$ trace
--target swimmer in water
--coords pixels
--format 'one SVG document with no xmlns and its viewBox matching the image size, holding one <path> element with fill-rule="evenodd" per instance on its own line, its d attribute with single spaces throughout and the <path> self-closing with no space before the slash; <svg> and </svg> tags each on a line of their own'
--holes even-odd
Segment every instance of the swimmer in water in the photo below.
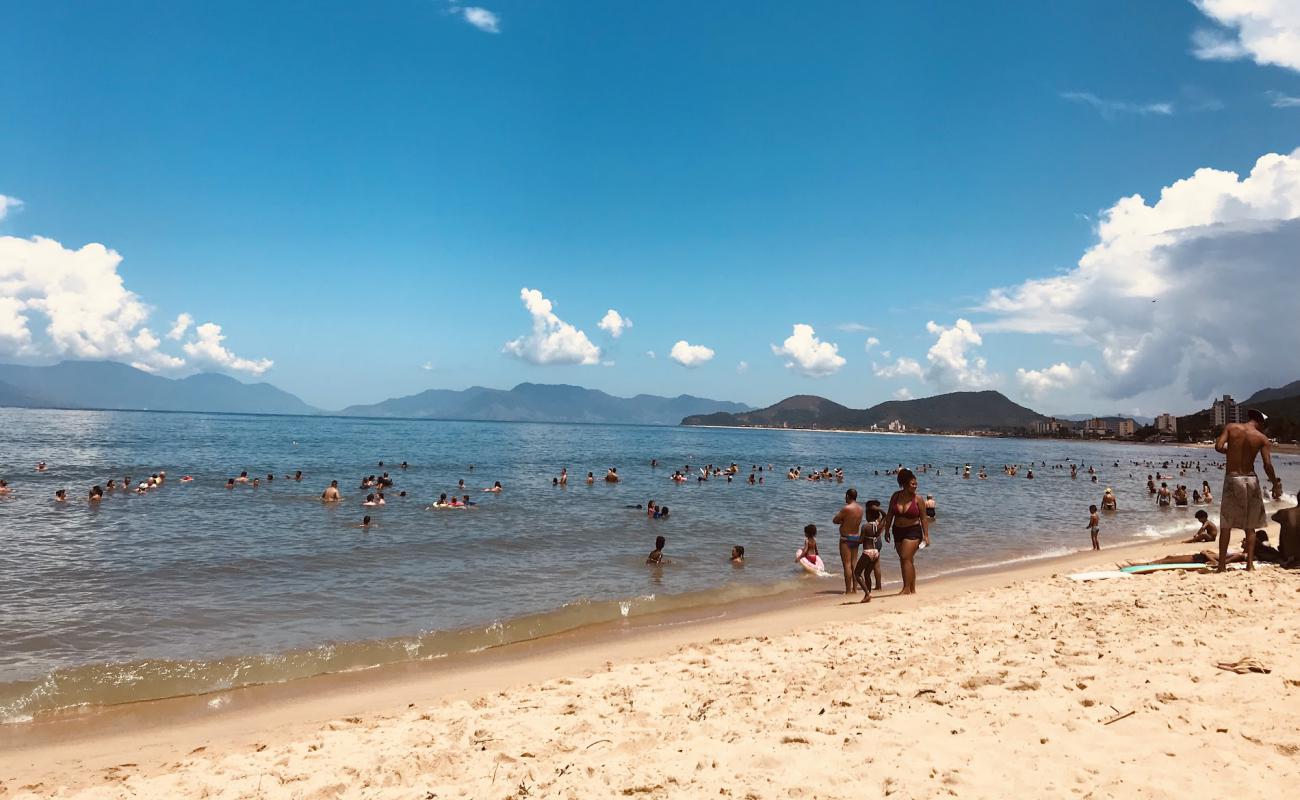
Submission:
<svg viewBox="0 0 1300 800">
<path fill-rule="evenodd" d="M 743 566 L 745 562 L 744 555 L 744 547 L 740 545 L 734 545 L 731 551 L 730 562 L 733 566 Z"/>
<path fill-rule="evenodd" d="M 100 486 L 96 485 L 90 489 L 88 500 L 92 503 L 97 503 L 102 500 L 104 493 L 103 489 Z"/>
<path fill-rule="evenodd" d="M 1101 510 L 1106 511 L 1117 511 L 1117 500 L 1111 488 L 1107 487 L 1103 495 L 1101 502 Z"/>
<path fill-rule="evenodd" d="M 814 559 L 818 556 L 818 551 L 816 539 L 817 529 L 815 524 L 807 524 L 804 529 L 805 539 L 802 547 L 797 554 L 797 561 L 807 561 L 811 563 L 815 563 Z"/>
<path fill-rule="evenodd" d="M 567 467 L 563 467 L 561 471 L 559 478 L 559 486 L 567 486 L 568 480 Z"/>
<path fill-rule="evenodd" d="M 656 537 L 655 548 L 646 558 L 646 564 L 651 565 L 657 565 L 665 563 L 664 553 L 663 553 L 666 543 L 665 537 L 661 535 Z"/>
<path fill-rule="evenodd" d="M 249 482 L 249 479 L 247 471 L 241 471 L 240 475 L 236 478 L 236 482 L 241 483 L 245 483 Z"/>
<path fill-rule="evenodd" d="M 374 494 L 368 494 L 362 504 L 363 506 L 372 507 L 377 505 Z"/>
<path fill-rule="evenodd" d="M 332 480 L 329 487 L 322 493 L 321 498 L 322 502 L 337 502 L 341 501 L 341 494 L 338 488 L 338 480 Z"/>
<path fill-rule="evenodd" d="M 11 489 L 5 479 L 0 479 L 0 495 L 6 495 L 11 493 Z"/>
<path fill-rule="evenodd" d="M 235 487 L 235 478 L 229 478 L 224 486 L 228 490 L 233 490 Z"/>
<path fill-rule="evenodd" d="M 372 525 L 372 518 L 368 515 L 364 515 L 362 521 L 357 527 L 364 529 L 369 529 Z"/>
<path fill-rule="evenodd" d="M 35 470 L 39 472 L 43 472 L 47 470 L 46 461 L 41 461 L 36 464 Z"/>
<path fill-rule="evenodd" d="M 64 503 L 67 499 L 66 494 L 66 490 L 60 489 L 55 492 L 54 501 L 58 503 Z"/>
<path fill-rule="evenodd" d="M 500 481 L 495 481 L 492 487 L 482 490 L 486 492 L 496 493 L 500 493 L 503 489 Z"/>
<path fill-rule="evenodd" d="M 590 486 L 594 484 L 594 475 L 592 472 L 588 472 L 586 479 L 586 484 Z"/>
</svg>

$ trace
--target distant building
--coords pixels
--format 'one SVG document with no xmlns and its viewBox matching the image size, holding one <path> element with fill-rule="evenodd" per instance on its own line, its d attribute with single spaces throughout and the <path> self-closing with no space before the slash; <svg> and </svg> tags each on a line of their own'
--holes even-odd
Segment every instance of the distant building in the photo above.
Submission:
<svg viewBox="0 0 1300 800">
<path fill-rule="evenodd" d="M 1038 435 L 1056 435 L 1060 432 L 1068 429 L 1068 426 L 1055 418 L 1051 418 L 1034 422 L 1030 427 L 1031 432 Z"/>
<path fill-rule="evenodd" d="M 1129 418 L 1119 419 L 1116 428 L 1116 435 L 1123 437 L 1129 437 L 1133 436 L 1136 430 L 1136 420 Z"/>
<path fill-rule="evenodd" d="M 899 420 L 896 419 L 888 423 L 887 429 L 892 432 L 907 432 L 907 426 Z"/>
<path fill-rule="evenodd" d="M 1154 426 L 1158 432 L 1171 435 L 1177 435 L 1177 418 L 1167 412 L 1159 415 L 1155 418 Z"/>
<path fill-rule="evenodd" d="M 1109 432 L 1107 421 L 1102 418 L 1091 418 L 1084 423 L 1083 429 L 1085 434 L 1094 435 L 1102 435 Z"/>
<path fill-rule="evenodd" d="M 1213 415 L 1215 427 L 1221 427 L 1230 423 L 1239 423 L 1244 421 L 1246 417 L 1245 412 L 1233 399 L 1230 395 L 1225 395 L 1219 400 L 1215 400 L 1213 404 Z"/>
<path fill-rule="evenodd" d="M 1130 418 L 1112 417 L 1105 418 L 1093 418 L 1086 421 L 1083 429 L 1084 435 L 1099 436 L 1116 436 L 1125 437 L 1133 435 L 1137 427 L 1136 421 Z"/>
</svg>

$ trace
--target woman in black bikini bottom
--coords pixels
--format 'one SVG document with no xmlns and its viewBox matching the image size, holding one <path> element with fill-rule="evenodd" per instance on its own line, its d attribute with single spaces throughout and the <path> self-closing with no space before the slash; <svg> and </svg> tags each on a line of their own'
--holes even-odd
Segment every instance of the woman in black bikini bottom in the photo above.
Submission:
<svg viewBox="0 0 1300 800">
<path fill-rule="evenodd" d="M 899 594 L 914 594 L 916 590 L 916 577 L 914 556 L 923 543 L 929 545 L 928 521 L 917 495 L 917 479 L 910 470 L 902 469 L 896 474 L 900 489 L 891 497 L 885 521 L 885 537 L 887 542 L 892 534 L 899 557 L 903 581 L 903 587 Z"/>
</svg>

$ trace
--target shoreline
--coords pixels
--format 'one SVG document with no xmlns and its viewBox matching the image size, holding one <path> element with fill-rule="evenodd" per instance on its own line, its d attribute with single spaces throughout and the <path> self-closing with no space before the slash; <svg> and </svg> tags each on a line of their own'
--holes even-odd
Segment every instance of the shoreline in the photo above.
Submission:
<svg viewBox="0 0 1300 800">
<path fill-rule="evenodd" d="M 665 657 L 677 649 L 717 638 L 775 637 L 838 622 L 851 624 L 935 604 L 944 605 L 958 597 L 1094 565 L 1169 551 L 1177 537 L 1115 546 L 1099 552 L 1089 550 L 1027 562 L 975 570 L 921 581 L 921 593 L 911 598 L 880 592 L 870 605 L 859 605 L 857 593 L 846 598 L 837 590 L 792 593 L 654 615 L 623 623 L 607 623 L 438 661 L 408 662 L 206 694 L 126 704 L 49 716 L 0 728 L 0 756 L 22 763 L 10 776 L 10 787 L 68 779 L 69 775 L 88 774 L 128 761 L 140 763 L 177 758 L 200 747 L 215 753 L 255 738 L 300 741 L 323 722 L 337 718 L 400 713 L 409 707 L 446 703 L 544 681 L 591 674 L 617 663 L 627 664 Z"/>
</svg>

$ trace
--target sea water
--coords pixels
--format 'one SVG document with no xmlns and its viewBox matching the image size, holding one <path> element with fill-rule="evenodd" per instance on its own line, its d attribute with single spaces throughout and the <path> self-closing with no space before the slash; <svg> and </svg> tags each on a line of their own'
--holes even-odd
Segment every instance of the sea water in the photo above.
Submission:
<svg viewBox="0 0 1300 800">
<path fill-rule="evenodd" d="M 885 502 L 897 485 L 886 469 L 934 465 L 918 479 L 939 504 L 930 547 L 917 557 L 920 584 L 937 575 L 1087 549 L 1087 507 L 1113 486 L 1121 508 L 1101 521 L 1104 546 L 1196 529 L 1191 509 L 1157 511 L 1144 485 L 1162 463 L 1200 462 L 1179 481 L 1197 489 L 1205 479 L 1219 492 L 1221 457 L 1210 450 L 1073 441 L 860 434 L 804 431 L 127 412 L 0 409 L 0 472 L 13 491 L 0 499 L 0 720 L 21 721 L 54 709 L 160 698 L 468 652 L 597 623 L 784 591 L 842 588 L 832 519 L 848 487 Z M 792 561 L 805 524 L 818 524 L 823 555 L 835 578 L 808 577 Z M 128 475 L 136 482 L 164 469 L 166 485 L 143 496 L 118 491 L 94 506 L 85 500 L 89 487 Z M 387 471 L 395 483 L 383 507 L 363 509 L 362 477 Z M 477 506 L 468 510 L 427 510 L 440 493 L 455 494 L 462 478 Z M 792 467 L 844 469 L 844 483 L 786 480 Z M 699 466 L 739 464 L 737 478 L 696 481 Z M 658 534 L 667 537 L 667 564 L 657 569 L 643 563 Z M 651 500 L 671 508 L 670 518 L 654 521 L 633 507 Z M 227 490 L 224 482 L 244 470 L 264 483 Z M 323 505 L 318 496 L 335 478 L 345 501 Z M 1277 459 L 1289 487 L 1300 472 L 1292 458 Z M 886 548 L 885 582 L 897 582 L 897 561 Z M 735 543 L 747 549 L 743 569 L 728 563 Z M 668 478 L 688 464 L 693 474 L 683 485 Z M 621 483 L 605 483 L 606 468 L 617 467 Z M 51 501 L 58 488 L 68 489 L 69 503 Z M 496 480 L 505 486 L 500 495 L 481 492 Z M 1079 464 L 1078 478 L 1052 466 Z M 1002 474 L 1007 464 L 1022 465 L 1016 478 Z M 551 485 L 566 466 L 569 486 Z M 763 485 L 745 480 L 760 465 Z M 373 516 L 373 528 L 359 529 L 363 513 Z"/>
</svg>

